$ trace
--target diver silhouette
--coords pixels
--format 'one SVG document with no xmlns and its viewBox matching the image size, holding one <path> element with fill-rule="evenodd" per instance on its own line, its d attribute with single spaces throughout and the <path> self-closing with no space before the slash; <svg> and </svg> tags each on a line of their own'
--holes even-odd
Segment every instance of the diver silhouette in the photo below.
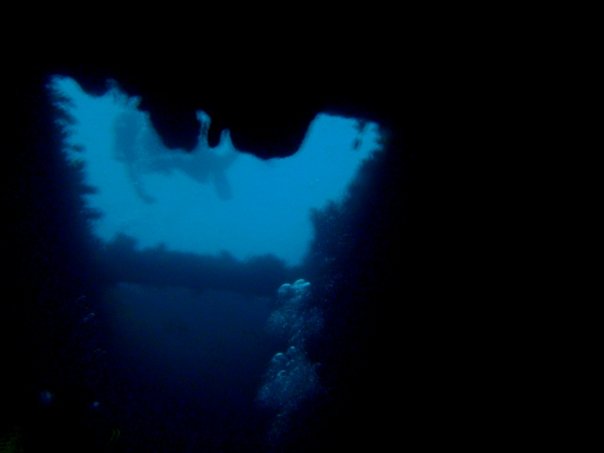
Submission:
<svg viewBox="0 0 604 453">
<path fill-rule="evenodd" d="M 218 145 L 212 149 L 208 144 L 209 117 L 200 111 L 197 116 L 201 123 L 201 128 L 197 147 L 191 152 L 167 149 L 151 125 L 147 115 L 136 112 L 125 112 L 116 119 L 114 125 L 114 157 L 124 164 L 133 188 L 138 197 L 146 203 L 152 203 L 156 201 L 145 189 L 141 179 L 145 174 L 160 173 L 167 174 L 178 171 L 201 184 L 212 184 L 216 194 L 221 200 L 230 200 L 233 195 L 231 186 L 225 173 L 239 155 L 233 148 L 228 131 L 223 131 Z"/>
</svg>

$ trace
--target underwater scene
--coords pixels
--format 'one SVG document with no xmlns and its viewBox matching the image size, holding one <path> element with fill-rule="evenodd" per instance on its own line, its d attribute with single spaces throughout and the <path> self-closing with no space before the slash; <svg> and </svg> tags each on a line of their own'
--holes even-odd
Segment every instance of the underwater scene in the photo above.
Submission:
<svg viewBox="0 0 604 453">
<path fill-rule="evenodd" d="M 216 141 L 210 138 L 214 117 L 200 108 L 195 114 L 200 130 L 193 148 L 168 147 L 142 100 L 111 79 L 100 93 L 87 89 L 74 77 L 58 73 L 45 76 L 34 101 L 39 135 L 27 126 L 28 140 L 36 143 L 35 150 L 18 156 L 8 197 L 14 222 L 7 224 L 5 254 L 11 258 L 10 283 L 15 298 L 3 308 L 2 326 L 5 355 L 0 453 L 35 452 L 295 452 L 340 451 L 356 444 L 362 451 L 382 451 L 380 430 L 395 433 L 398 425 L 379 409 L 397 396 L 400 368 L 413 359 L 396 347 L 406 327 L 388 307 L 402 303 L 405 281 L 401 242 L 405 198 L 399 190 L 402 179 L 400 137 L 373 118 L 317 110 L 297 148 L 287 155 L 267 157 L 240 147 L 228 127 L 221 130 Z"/>
</svg>

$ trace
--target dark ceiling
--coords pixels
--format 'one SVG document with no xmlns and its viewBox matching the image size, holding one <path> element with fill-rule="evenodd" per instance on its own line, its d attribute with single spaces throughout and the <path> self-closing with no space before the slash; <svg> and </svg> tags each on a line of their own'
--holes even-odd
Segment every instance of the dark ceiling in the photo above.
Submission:
<svg viewBox="0 0 604 453">
<path fill-rule="evenodd" d="M 168 63 L 161 60 L 134 61 L 129 63 L 99 60 L 94 63 L 34 63 L 14 68 L 17 90 L 25 93 L 51 73 L 73 76 L 90 92 L 101 93 L 107 89 L 107 80 L 114 80 L 129 94 L 142 97 L 141 108 L 150 112 L 154 124 L 169 147 L 193 150 L 200 126 L 195 117 L 195 110 L 205 110 L 211 116 L 210 142 L 215 145 L 222 129 L 229 128 L 236 147 L 264 157 L 289 155 L 296 151 L 312 118 L 320 111 L 374 120 L 387 127 L 403 131 L 408 136 L 417 133 L 421 117 L 429 108 L 438 84 L 432 83 L 417 63 L 406 62 L 404 56 L 385 55 L 363 57 L 325 52 L 320 61 L 292 57 L 261 61 L 252 59 L 233 61 L 181 61 Z"/>
</svg>

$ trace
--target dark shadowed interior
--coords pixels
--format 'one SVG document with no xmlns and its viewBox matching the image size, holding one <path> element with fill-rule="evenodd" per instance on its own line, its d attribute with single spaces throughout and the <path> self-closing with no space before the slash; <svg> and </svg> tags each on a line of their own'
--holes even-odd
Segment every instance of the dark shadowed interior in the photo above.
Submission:
<svg viewBox="0 0 604 453">
<path fill-rule="evenodd" d="M 417 445 L 454 444 L 475 429 L 464 424 L 463 395 L 470 379 L 465 335 L 452 324 L 464 315 L 454 311 L 447 289 L 453 275 L 444 268 L 452 263 L 444 245 L 451 239 L 441 225 L 454 220 L 434 215 L 437 205 L 426 205 L 436 189 L 419 176 L 419 161 L 443 141 L 437 105 L 446 104 L 435 68 L 423 71 L 404 57 L 381 52 L 369 66 L 345 57 L 314 62 L 301 57 L 239 66 L 236 60 L 222 64 L 142 62 L 47 63 L 35 62 L 9 69 L 3 108 L 10 116 L 3 155 L 2 200 L 6 217 L 1 226 L 5 295 L 0 305 L 0 352 L 3 360 L 0 394 L 0 451 L 149 452 L 245 452 L 280 451 L 287 452 L 403 450 Z M 77 170 L 68 171 L 59 151 L 64 137 L 55 122 L 57 112 L 47 85 L 52 74 L 72 77 L 90 94 L 104 94 L 115 80 L 127 95 L 139 97 L 166 149 L 195 150 L 201 127 L 195 112 L 202 109 L 212 120 L 208 135 L 209 146 L 215 146 L 226 128 L 236 148 L 263 159 L 291 156 L 298 150 L 315 115 L 325 113 L 375 122 L 384 130 L 384 152 L 363 164 L 344 202 L 313 213 L 314 239 L 303 263 L 292 268 L 270 255 L 240 261 L 228 255 L 204 256 L 158 248 L 139 250 L 128 236 L 103 245 L 90 234 L 89 224 L 98 213 L 87 211 L 81 197 L 91 190 Z M 295 407 L 263 398 L 260 390 L 270 362 L 299 354 L 302 343 L 305 360 L 296 363 L 306 371 L 298 386 L 316 378 L 320 384 L 309 399 L 277 388 Z M 272 313 L 293 317 L 304 305 L 287 305 L 291 300 L 304 302 L 307 327 L 315 321 L 317 331 L 298 344 L 292 333 L 267 336 L 265 326 Z M 276 297 L 278 287 L 302 278 L 311 283 L 310 296 Z M 160 367 L 150 365 L 158 356 L 168 357 Z M 219 330 L 216 325 L 229 325 L 232 331 Z M 174 299 L 174 310 L 164 301 Z"/>
</svg>

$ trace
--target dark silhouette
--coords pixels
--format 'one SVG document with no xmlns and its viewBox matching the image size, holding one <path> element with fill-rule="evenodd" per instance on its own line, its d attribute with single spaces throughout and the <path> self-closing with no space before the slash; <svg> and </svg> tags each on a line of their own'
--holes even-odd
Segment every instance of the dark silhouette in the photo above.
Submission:
<svg viewBox="0 0 604 453">
<path fill-rule="evenodd" d="M 147 203 L 152 203 L 156 200 L 145 190 L 142 178 L 145 174 L 156 173 L 168 174 L 178 170 L 200 184 L 212 184 L 219 198 L 226 201 L 232 197 L 232 189 L 227 177 L 227 171 L 239 154 L 232 149 L 218 151 L 208 146 L 207 137 L 209 124 L 203 122 L 197 146 L 190 154 L 182 151 L 167 149 L 150 125 L 146 124 L 146 120 L 139 112 L 128 112 L 121 115 L 116 119 L 114 127 L 114 155 L 116 159 L 124 164 L 133 187 L 140 199 Z M 228 135 L 224 132 L 222 141 L 228 141 Z"/>
</svg>

